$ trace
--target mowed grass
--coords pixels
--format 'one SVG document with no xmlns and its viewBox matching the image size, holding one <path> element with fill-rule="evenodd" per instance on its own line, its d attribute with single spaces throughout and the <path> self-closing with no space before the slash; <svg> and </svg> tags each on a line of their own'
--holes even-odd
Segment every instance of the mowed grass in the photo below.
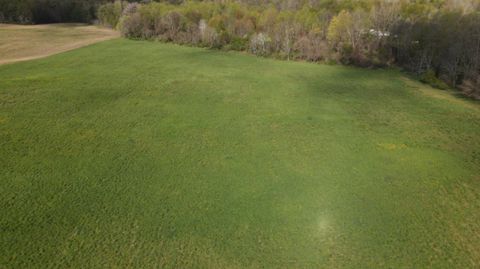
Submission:
<svg viewBox="0 0 480 269">
<path fill-rule="evenodd" d="M 54 54 L 74 49 L 101 41 L 118 37 L 118 32 L 108 29 L 95 26 L 80 24 L 73 24 L 68 24 L 27 25 L 0 24 L 0 64 L 9 63 L 34 59 L 45 57 Z"/>
<path fill-rule="evenodd" d="M 460 99 L 411 81 L 398 72 L 270 60 L 241 54 L 149 42 L 117 39 L 38 60 L 0 66 L 0 267 L 143 268 L 479 268 L 480 261 L 480 104 Z"/>
</svg>

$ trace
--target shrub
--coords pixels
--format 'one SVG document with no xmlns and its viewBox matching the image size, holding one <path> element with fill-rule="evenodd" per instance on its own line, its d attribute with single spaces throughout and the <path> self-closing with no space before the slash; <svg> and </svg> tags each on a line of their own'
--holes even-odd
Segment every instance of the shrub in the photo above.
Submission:
<svg viewBox="0 0 480 269">
<path fill-rule="evenodd" d="M 205 20 L 201 20 L 199 24 L 199 30 L 202 43 L 204 45 L 208 47 L 218 47 L 219 45 L 219 41 L 217 32 L 212 27 L 208 26 Z"/>
<path fill-rule="evenodd" d="M 309 35 L 305 35 L 299 38 L 294 44 L 294 51 L 298 54 L 298 58 L 303 59 L 309 61 L 319 61 L 326 58 L 328 55 L 328 47 L 327 42 L 323 40 L 315 34 L 311 33 Z"/>
<path fill-rule="evenodd" d="M 228 48 L 232 50 L 241 51 L 246 50 L 248 46 L 248 38 L 236 37 L 232 37 L 234 38 L 231 38 Z"/>
<path fill-rule="evenodd" d="M 144 30 L 142 19 L 140 15 L 141 14 L 136 13 L 129 16 L 122 17 L 122 18 L 119 24 L 119 28 L 123 36 L 130 38 L 141 38 L 146 36 L 146 35 L 143 30 Z"/>
<path fill-rule="evenodd" d="M 259 33 L 253 35 L 250 40 L 249 48 L 252 53 L 257 55 L 264 56 L 269 55 L 271 52 L 271 38 L 267 35 L 263 33 Z"/>
<path fill-rule="evenodd" d="M 123 16 L 128 16 L 133 14 L 137 12 L 139 4 L 135 2 L 132 3 L 128 3 L 123 10 L 122 15 Z"/>
<path fill-rule="evenodd" d="M 176 36 L 181 32 L 181 30 L 185 28 L 184 25 L 186 21 L 184 17 L 179 12 L 175 11 L 169 11 L 162 19 L 162 24 L 165 26 L 166 30 L 166 35 L 169 41 L 172 41 L 176 40 Z"/>
<path fill-rule="evenodd" d="M 102 5 L 98 8 L 97 17 L 101 24 L 114 28 L 117 28 L 118 23 L 122 15 L 124 5 L 126 6 L 127 4 L 120 1 L 117 1 L 113 3 L 109 3 Z"/>
<path fill-rule="evenodd" d="M 449 88 L 447 84 L 438 78 L 436 76 L 434 71 L 432 70 L 428 70 L 420 76 L 420 81 L 421 81 L 432 86 L 433 87 L 440 89 L 444 89 L 444 90 Z"/>
<path fill-rule="evenodd" d="M 473 98 L 480 100 L 480 75 L 476 75 L 478 76 L 476 78 L 468 79 L 464 80 L 462 84 L 459 87 L 462 92 L 466 95 Z"/>
</svg>

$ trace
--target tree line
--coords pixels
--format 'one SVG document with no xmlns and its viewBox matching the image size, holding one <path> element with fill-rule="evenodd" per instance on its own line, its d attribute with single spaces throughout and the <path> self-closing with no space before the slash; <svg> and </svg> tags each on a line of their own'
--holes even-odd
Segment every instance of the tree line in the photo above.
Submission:
<svg viewBox="0 0 480 269">
<path fill-rule="evenodd" d="M 105 4 L 99 8 L 98 16 L 102 23 L 119 29 L 125 37 L 139 39 L 152 39 L 169 42 L 230 50 L 248 51 L 256 55 L 287 59 L 299 59 L 311 61 L 337 62 L 367 67 L 377 67 L 398 65 L 419 76 L 421 80 L 440 88 L 455 87 L 476 98 L 480 98 L 480 1 L 471 0 L 399 0 L 395 1 L 363 0 L 353 1 L 343 0 L 270 1 L 238 0 L 236 1 L 193 1 L 181 3 L 161 2 L 136 3 L 118 2 Z"/>
<path fill-rule="evenodd" d="M 9 23 L 34 24 L 68 22 L 77 22 L 92 23 L 96 18 L 96 13 L 99 6 L 112 0 L 0 0 L 0 22 Z"/>
</svg>

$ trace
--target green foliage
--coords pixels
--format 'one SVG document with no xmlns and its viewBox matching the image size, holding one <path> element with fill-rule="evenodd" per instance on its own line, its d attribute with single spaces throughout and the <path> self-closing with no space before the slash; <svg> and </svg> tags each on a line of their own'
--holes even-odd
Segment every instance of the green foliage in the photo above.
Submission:
<svg viewBox="0 0 480 269">
<path fill-rule="evenodd" d="M 143 27 L 144 23 L 141 17 L 138 13 L 136 13 L 129 16 L 125 16 L 121 18 L 118 24 L 119 29 L 125 37 L 136 39 L 141 38 L 147 38 L 143 30 L 145 28 Z"/>
<path fill-rule="evenodd" d="M 101 24 L 112 27 L 112 28 L 116 28 L 121 16 L 123 11 L 123 7 L 127 5 L 127 2 L 123 2 L 119 0 L 112 3 L 108 3 L 99 7 L 98 9 L 97 16 Z"/>
<path fill-rule="evenodd" d="M 330 23 L 327 36 L 328 41 L 334 44 L 350 43 L 349 41 L 351 29 L 355 25 L 351 15 L 348 11 L 342 10 L 338 15 L 334 17 Z"/>
<path fill-rule="evenodd" d="M 421 81 L 432 86 L 436 88 L 445 90 L 449 88 L 449 86 L 444 82 L 438 78 L 433 70 L 428 70 L 420 76 L 420 81 Z"/>
<path fill-rule="evenodd" d="M 228 49 L 239 51 L 242 51 L 247 50 L 249 41 L 247 38 L 243 38 L 235 37 L 233 38 L 232 38 L 228 45 L 229 46 Z"/>
<path fill-rule="evenodd" d="M 352 61 L 359 64 L 365 54 L 365 48 L 370 40 L 369 41 L 367 33 L 370 28 L 370 22 L 365 12 L 358 11 L 351 12 L 342 10 L 338 15 L 333 18 L 328 28 L 327 39 L 328 41 L 337 52 L 341 54 L 341 60 L 349 62 Z"/>
</svg>

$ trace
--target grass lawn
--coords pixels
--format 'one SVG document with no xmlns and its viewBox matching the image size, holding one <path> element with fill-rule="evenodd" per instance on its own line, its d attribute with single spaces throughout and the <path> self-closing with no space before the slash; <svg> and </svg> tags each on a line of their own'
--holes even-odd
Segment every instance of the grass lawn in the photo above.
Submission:
<svg viewBox="0 0 480 269">
<path fill-rule="evenodd" d="M 149 42 L 116 39 L 38 60 L 0 66 L 0 268 L 55 267 L 88 268 L 136 267 L 142 268 L 478 268 L 480 264 L 480 105 L 416 83 L 396 71 L 372 70 L 265 59 L 241 54 Z"/>
</svg>

